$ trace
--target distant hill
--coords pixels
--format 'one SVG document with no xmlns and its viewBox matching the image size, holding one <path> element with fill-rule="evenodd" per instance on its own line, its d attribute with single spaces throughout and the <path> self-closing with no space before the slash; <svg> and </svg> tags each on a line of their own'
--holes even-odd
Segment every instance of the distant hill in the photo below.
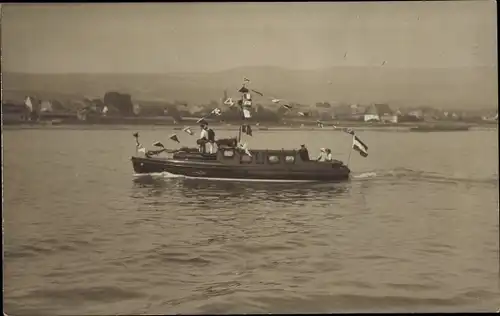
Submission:
<svg viewBox="0 0 500 316">
<path fill-rule="evenodd" d="M 236 90 L 240 88 L 243 77 L 251 78 L 250 87 L 264 93 L 265 98 L 256 96 L 256 102 L 265 104 L 270 102 L 269 96 L 312 105 L 317 102 L 326 101 L 333 103 L 358 103 L 363 104 L 377 102 L 403 107 L 425 105 L 443 109 L 456 108 L 470 109 L 497 107 L 497 67 L 487 67 L 422 69 L 379 67 L 336 67 L 319 70 L 291 70 L 275 67 L 242 67 L 214 73 L 137 74 L 37 74 L 3 73 L 3 89 L 4 97 L 24 95 L 28 92 L 36 94 L 43 99 L 45 94 L 67 98 L 78 95 L 102 98 L 107 91 L 114 91 L 130 93 L 134 100 L 150 100 L 167 101 L 182 100 L 192 104 L 207 103 L 211 100 L 220 101 L 226 88 L 229 96 L 238 97 Z"/>
</svg>

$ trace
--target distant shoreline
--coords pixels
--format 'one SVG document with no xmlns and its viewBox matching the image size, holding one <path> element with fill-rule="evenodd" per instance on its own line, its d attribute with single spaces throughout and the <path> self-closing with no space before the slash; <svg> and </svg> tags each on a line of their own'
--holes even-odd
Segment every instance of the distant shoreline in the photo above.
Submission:
<svg viewBox="0 0 500 316">
<path fill-rule="evenodd" d="M 378 124 L 359 122 L 351 122 L 346 121 L 335 124 L 336 128 L 330 124 L 325 124 L 325 127 L 321 128 L 317 126 L 312 122 L 301 127 L 296 122 L 293 127 L 274 123 L 272 124 L 262 124 L 259 126 L 252 125 L 253 133 L 264 131 L 339 131 L 343 128 L 354 128 L 358 130 L 395 131 L 405 132 L 414 127 L 422 127 L 434 125 L 444 125 L 452 127 L 469 126 L 470 130 L 487 128 L 488 129 L 498 129 L 498 122 L 464 123 L 466 122 L 412 122 L 384 124 Z M 64 123 L 52 124 L 49 122 L 38 122 L 34 123 L 20 122 L 3 124 L 3 130 L 40 129 L 58 129 L 56 130 L 80 129 L 84 130 L 91 129 L 107 129 L 111 130 L 130 129 L 142 130 L 161 129 L 172 129 L 181 132 L 184 126 L 191 126 L 191 128 L 196 128 L 197 124 L 192 122 L 185 122 L 188 124 L 174 124 L 171 122 L 164 122 L 161 124 L 131 124 L 81 123 L 77 124 L 71 123 Z M 238 124 L 224 124 L 214 122 L 210 124 L 215 130 L 234 131 L 238 130 Z"/>
</svg>

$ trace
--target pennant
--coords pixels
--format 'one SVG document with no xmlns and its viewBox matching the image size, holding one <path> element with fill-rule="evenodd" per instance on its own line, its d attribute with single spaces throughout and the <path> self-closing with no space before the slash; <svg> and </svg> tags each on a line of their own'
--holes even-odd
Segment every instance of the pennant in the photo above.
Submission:
<svg viewBox="0 0 500 316">
<path fill-rule="evenodd" d="M 239 148 L 245 152 L 248 156 L 252 157 L 251 153 L 249 151 L 246 143 L 242 144 L 240 142 L 239 147 Z"/>
<path fill-rule="evenodd" d="M 215 109 L 211 111 L 211 115 L 212 114 L 219 116 L 223 113 L 222 112 L 219 108 L 215 108 Z"/>
<path fill-rule="evenodd" d="M 186 127 L 182 130 L 185 132 L 189 134 L 189 135 L 193 135 L 193 133 L 190 127 Z"/>
<path fill-rule="evenodd" d="M 245 124 L 243 125 L 242 126 L 242 132 L 246 134 L 246 135 L 253 136 L 253 133 L 250 125 L 246 124 Z"/>
<path fill-rule="evenodd" d="M 342 131 L 348 134 L 355 136 L 355 132 L 350 128 L 343 128 Z"/>
<path fill-rule="evenodd" d="M 178 143 L 180 143 L 180 142 L 176 134 L 174 134 L 169 137 L 169 138 L 174 141 Z"/>
<path fill-rule="evenodd" d="M 225 100 L 224 103 L 225 105 L 229 105 L 230 107 L 235 105 L 235 103 L 232 98 L 229 98 Z"/>
<path fill-rule="evenodd" d="M 307 117 L 311 114 L 308 112 L 299 112 L 297 113 L 301 116 Z"/>
<path fill-rule="evenodd" d="M 282 106 L 288 110 L 291 110 L 292 108 L 293 107 L 287 104 L 283 104 Z"/>
<path fill-rule="evenodd" d="M 164 146 L 161 142 L 157 141 L 153 143 L 153 146 L 158 147 L 164 148 Z"/>
<path fill-rule="evenodd" d="M 264 96 L 263 93 L 260 92 L 252 89 L 250 90 L 257 94 L 261 96 Z"/>
<path fill-rule="evenodd" d="M 243 109 L 243 115 L 245 119 L 248 119 L 252 117 L 251 114 L 251 112 L 247 109 Z"/>
<path fill-rule="evenodd" d="M 243 87 L 239 89 L 238 92 L 243 93 L 248 93 L 249 91 L 245 86 L 241 86 Z"/>
<path fill-rule="evenodd" d="M 137 132 L 136 131 L 133 135 L 133 137 L 138 138 L 139 137 L 139 133 Z"/>
<path fill-rule="evenodd" d="M 353 135 L 353 143 L 352 148 L 355 150 L 359 152 L 362 157 L 366 157 L 368 156 L 367 149 L 368 151 L 368 146 L 361 141 L 357 136 Z"/>
</svg>

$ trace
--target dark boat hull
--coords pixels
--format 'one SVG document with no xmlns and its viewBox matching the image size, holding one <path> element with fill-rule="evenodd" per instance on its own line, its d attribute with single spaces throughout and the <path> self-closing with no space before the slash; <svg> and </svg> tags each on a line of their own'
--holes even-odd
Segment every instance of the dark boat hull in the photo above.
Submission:
<svg viewBox="0 0 500 316">
<path fill-rule="evenodd" d="M 160 158 L 152 158 L 132 157 L 132 163 L 135 172 L 139 174 L 161 173 L 165 172 L 190 178 L 234 180 L 273 181 L 341 181 L 349 179 L 350 171 L 348 167 L 342 164 L 320 163 L 313 161 L 301 165 L 273 168 L 263 165 L 226 165 L 216 161 L 204 161 L 180 160 Z"/>
</svg>

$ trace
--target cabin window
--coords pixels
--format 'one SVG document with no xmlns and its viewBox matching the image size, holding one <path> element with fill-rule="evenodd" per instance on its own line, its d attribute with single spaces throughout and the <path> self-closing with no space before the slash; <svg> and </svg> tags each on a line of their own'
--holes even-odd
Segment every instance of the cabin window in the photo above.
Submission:
<svg viewBox="0 0 500 316">
<path fill-rule="evenodd" d="M 259 164 L 264 164 L 264 155 L 262 153 L 258 152 L 257 152 L 255 153 L 254 154 L 254 158 L 256 163 Z"/>
<path fill-rule="evenodd" d="M 245 154 L 241 155 L 241 160 L 240 158 L 241 163 L 251 163 L 252 161 L 252 156 L 246 155 L 248 154 Z"/>
<path fill-rule="evenodd" d="M 285 156 L 285 162 L 291 164 L 293 164 L 295 161 L 295 157 L 293 156 Z"/>
<path fill-rule="evenodd" d="M 269 155 L 268 158 L 268 162 L 271 164 L 276 164 L 280 162 L 280 158 L 278 156 L 274 155 Z"/>
<path fill-rule="evenodd" d="M 223 152 L 223 156 L 226 158 L 233 158 L 234 154 L 234 151 L 232 150 L 224 150 Z"/>
</svg>

